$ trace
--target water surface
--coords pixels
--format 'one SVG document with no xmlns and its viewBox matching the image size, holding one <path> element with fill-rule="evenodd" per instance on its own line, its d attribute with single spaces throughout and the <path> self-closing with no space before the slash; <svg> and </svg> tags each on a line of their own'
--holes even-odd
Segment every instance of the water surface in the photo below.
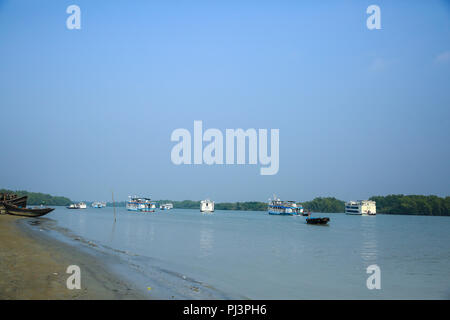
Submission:
<svg viewBox="0 0 450 320">
<path fill-rule="evenodd" d="M 351 216 L 343 214 L 322 214 L 331 218 L 330 226 L 320 226 L 306 225 L 304 217 L 286 216 L 271 216 L 264 212 L 218 211 L 211 215 L 203 215 L 198 210 L 176 209 L 151 213 L 135 213 L 117 207 L 117 219 L 114 224 L 113 209 L 108 207 L 102 209 L 70 210 L 60 207 L 47 216 L 47 221 L 52 221 L 54 226 L 67 229 L 87 242 L 95 243 L 97 247 L 110 248 L 112 252 L 124 252 L 129 266 L 119 271 L 142 287 L 171 287 L 176 292 L 177 283 L 158 276 L 152 268 L 157 267 L 159 271 L 199 283 L 198 287 L 191 285 L 191 289 L 203 299 L 202 293 L 210 287 L 209 298 L 294 299 L 450 299 L 450 217 L 379 215 L 373 217 Z M 366 286 L 367 275 L 366 268 L 374 263 L 381 268 L 381 290 L 369 290 Z M 177 297 L 182 298 L 194 296 L 187 294 Z"/>
</svg>

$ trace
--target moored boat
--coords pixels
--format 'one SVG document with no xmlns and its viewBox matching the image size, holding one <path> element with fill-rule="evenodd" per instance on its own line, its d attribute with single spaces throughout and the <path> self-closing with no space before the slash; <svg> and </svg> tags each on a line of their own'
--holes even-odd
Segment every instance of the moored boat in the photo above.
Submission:
<svg viewBox="0 0 450 320">
<path fill-rule="evenodd" d="M 43 208 L 20 208 L 14 205 L 7 203 L 2 204 L 4 205 L 7 214 L 19 216 L 33 217 L 37 217 L 45 215 L 54 210 L 54 208 L 47 208 L 41 207 Z"/>
<path fill-rule="evenodd" d="M 106 207 L 106 203 L 104 202 L 102 202 L 96 201 L 92 203 L 92 207 L 95 208 L 101 208 Z"/>
<path fill-rule="evenodd" d="M 372 216 L 376 215 L 376 202 L 371 200 L 359 200 L 357 201 L 349 201 L 345 203 L 345 213 L 349 215 L 357 215 L 368 216 Z"/>
<path fill-rule="evenodd" d="M 25 208 L 27 204 L 27 196 L 24 196 L 20 197 L 15 194 L 1 193 L 0 194 L 0 214 L 6 214 L 6 210 L 4 206 L 3 207 L 3 203 L 8 203 L 16 206 L 20 208 Z"/>
<path fill-rule="evenodd" d="M 129 200 L 126 205 L 127 210 L 129 211 L 150 212 L 155 212 L 156 207 L 156 203 L 152 202 L 150 198 L 140 198 L 136 196 L 129 196 Z"/>
<path fill-rule="evenodd" d="M 168 210 L 173 209 L 173 204 L 171 203 L 168 203 L 160 205 L 160 210 Z"/>
<path fill-rule="evenodd" d="M 23 197 L 18 197 L 12 200 L 8 201 L 8 203 L 16 206 L 21 208 L 25 208 L 27 204 L 27 196 L 21 196 Z"/>
<path fill-rule="evenodd" d="M 320 217 L 316 218 L 307 218 L 306 221 L 307 224 L 318 224 L 322 225 L 329 224 L 327 223 L 331 220 L 327 217 Z"/>
<path fill-rule="evenodd" d="M 215 208 L 214 210 L 215 205 L 214 201 L 212 201 L 208 199 L 204 200 L 203 199 L 200 203 L 200 212 L 205 213 L 210 213 L 214 212 Z"/>
<path fill-rule="evenodd" d="M 278 198 L 274 195 L 273 199 L 269 199 L 268 208 L 268 213 L 271 215 L 302 215 L 304 211 L 302 204 L 298 204 L 294 201 L 283 201 Z"/>
<path fill-rule="evenodd" d="M 65 208 L 69 209 L 86 209 L 87 207 L 86 203 L 82 202 L 78 202 L 80 203 L 75 203 L 71 204 Z"/>
</svg>

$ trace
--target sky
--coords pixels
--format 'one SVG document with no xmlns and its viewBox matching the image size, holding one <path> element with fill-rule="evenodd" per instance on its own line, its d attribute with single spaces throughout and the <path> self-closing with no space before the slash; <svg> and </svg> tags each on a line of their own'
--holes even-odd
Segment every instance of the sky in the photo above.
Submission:
<svg viewBox="0 0 450 320">
<path fill-rule="evenodd" d="M 365 199 L 374 195 L 401 194 L 421 194 L 450 195 L 450 1 L 197 1 L 83 1 L 49 1 L 0 0 L 0 133 L 2 149 L 0 160 L 0 188 L 34 191 L 66 196 L 74 200 L 110 200 L 112 190 L 117 200 L 126 200 L 128 195 L 148 196 L 154 199 L 236 201 L 265 201 L 274 194 L 283 199 L 306 201 L 318 197 L 330 196 L 345 200 Z M 202 120 L 204 129 L 279 129 L 279 172 L 274 175 L 260 175 L 260 165 L 175 165 L 171 160 L 171 151 L 175 144 L 170 138 L 175 129 L 184 128 L 193 133 L 194 120 Z M 68 30 L 66 8 L 74 3 L 81 8 L 81 30 Z M 381 11 L 381 30 L 369 30 L 366 25 L 368 5 L 377 4 Z"/>
</svg>

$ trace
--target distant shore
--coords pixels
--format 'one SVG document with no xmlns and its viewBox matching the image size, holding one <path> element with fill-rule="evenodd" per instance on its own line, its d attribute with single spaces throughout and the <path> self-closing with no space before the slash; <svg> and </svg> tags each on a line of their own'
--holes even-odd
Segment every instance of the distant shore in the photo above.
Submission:
<svg viewBox="0 0 450 320">
<path fill-rule="evenodd" d="M 146 299 L 143 294 L 135 290 L 131 286 L 109 271 L 104 264 L 93 256 L 82 252 L 73 247 L 30 230 L 26 230 L 20 223 L 23 218 L 0 214 L 0 299 L 48 299 L 52 300 L 93 299 Z M 66 286 L 66 280 L 71 275 L 66 273 L 67 266 L 77 264 L 81 270 L 81 289 L 68 290 Z"/>
<path fill-rule="evenodd" d="M 450 216 L 450 196 L 441 197 L 433 195 L 414 195 L 392 194 L 384 196 L 373 196 L 368 199 L 376 202 L 377 212 L 385 214 L 412 215 L 437 216 Z M 74 202 L 67 197 L 55 196 L 48 194 L 19 190 L 15 191 L 6 189 L 0 189 L 0 193 L 10 193 L 28 197 L 27 205 L 67 206 Z M 317 197 L 312 200 L 298 202 L 303 206 L 305 210 L 317 213 L 345 213 L 345 201 L 332 197 Z M 215 202 L 215 210 L 250 211 L 267 211 L 267 202 L 255 201 L 243 201 L 241 202 Z M 156 206 L 166 203 L 172 203 L 174 208 L 179 209 L 198 209 L 200 206 L 200 200 L 155 200 Z M 116 201 L 113 203 L 108 201 L 107 206 L 126 207 L 126 201 Z M 93 202 L 84 200 L 89 207 Z"/>
<path fill-rule="evenodd" d="M 432 195 L 427 196 L 419 195 L 401 195 L 375 196 L 368 198 L 376 202 L 377 212 L 384 214 L 413 215 L 436 216 L 450 216 L 450 197 L 440 197 Z M 299 201 L 306 211 L 317 213 L 345 213 L 345 201 L 337 199 L 333 197 L 317 197 L 310 201 Z M 242 202 L 215 202 L 215 210 L 250 211 L 267 211 L 267 203 L 258 201 L 246 201 Z M 169 200 L 159 200 L 155 202 L 159 205 L 165 203 L 172 203 L 175 209 L 198 209 L 200 206 L 200 201 L 185 200 L 181 201 Z M 114 203 L 118 207 L 126 207 L 126 202 L 124 201 Z M 108 201 L 108 206 L 114 205 Z"/>
</svg>

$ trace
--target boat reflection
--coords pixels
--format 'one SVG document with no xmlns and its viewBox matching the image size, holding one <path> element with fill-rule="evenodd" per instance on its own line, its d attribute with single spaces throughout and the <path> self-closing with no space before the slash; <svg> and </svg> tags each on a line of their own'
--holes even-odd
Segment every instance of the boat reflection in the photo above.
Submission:
<svg viewBox="0 0 450 320">
<path fill-rule="evenodd" d="M 203 258 L 211 255 L 213 251 L 214 239 L 214 230 L 211 228 L 207 226 L 203 226 L 200 230 L 200 257 Z"/>
<path fill-rule="evenodd" d="M 361 218 L 361 227 L 362 239 L 361 256 L 363 263 L 367 266 L 374 264 L 377 264 L 378 252 L 377 238 L 376 229 L 376 217 L 372 216 L 365 216 Z"/>
</svg>

